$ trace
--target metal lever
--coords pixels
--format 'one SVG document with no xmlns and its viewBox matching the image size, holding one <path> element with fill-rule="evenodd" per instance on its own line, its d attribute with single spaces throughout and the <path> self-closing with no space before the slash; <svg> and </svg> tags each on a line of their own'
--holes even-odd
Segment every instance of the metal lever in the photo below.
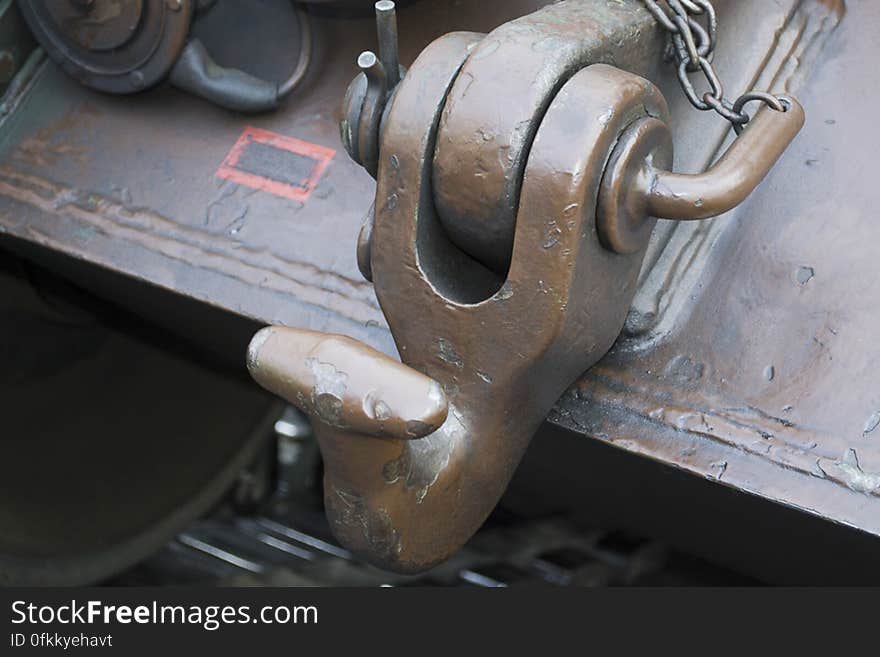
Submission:
<svg viewBox="0 0 880 657">
<path fill-rule="evenodd" d="M 254 76 L 239 70 L 221 67 L 213 59 L 201 41 L 194 37 L 187 44 L 171 71 L 169 81 L 177 88 L 202 98 L 214 104 L 236 112 L 255 113 L 277 109 L 279 102 L 279 89 L 277 84 Z"/>
<path fill-rule="evenodd" d="M 645 118 L 633 124 L 622 136 L 609 161 L 600 194 L 597 220 L 601 241 L 608 248 L 618 253 L 635 253 L 644 247 L 658 218 L 677 220 L 702 220 L 720 215 L 736 207 L 749 196 L 772 168 L 804 125 L 805 115 L 802 107 L 794 98 L 782 97 L 784 112 L 763 105 L 740 136 L 734 140 L 722 157 L 706 172 L 699 174 L 671 173 L 672 145 L 668 127 L 656 118 Z"/>
</svg>

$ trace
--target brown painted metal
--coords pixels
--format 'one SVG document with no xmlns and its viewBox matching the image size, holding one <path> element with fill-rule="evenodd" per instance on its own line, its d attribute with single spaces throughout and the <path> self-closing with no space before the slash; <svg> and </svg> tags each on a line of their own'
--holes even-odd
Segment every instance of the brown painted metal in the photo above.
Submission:
<svg viewBox="0 0 880 657">
<path fill-rule="evenodd" d="M 436 431 L 447 420 L 448 402 L 440 385 L 430 378 L 351 338 L 295 329 L 270 327 L 263 330 L 252 341 L 248 359 L 249 368 L 260 383 L 282 397 L 292 400 L 305 412 L 327 426 L 372 437 L 405 440 L 422 438 Z"/>
<path fill-rule="evenodd" d="M 671 172 L 672 144 L 668 128 L 655 118 L 649 118 L 631 126 L 623 136 L 611 157 L 600 194 L 598 217 L 600 236 L 605 245 L 620 253 L 635 253 L 647 244 L 657 218 L 680 220 L 703 220 L 728 212 L 741 204 L 767 175 L 803 127 L 806 118 L 802 107 L 794 98 L 788 97 L 784 101 L 787 109 L 783 112 L 763 106 L 740 137 L 734 140 L 723 156 L 702 174 L 683 174 Z"/>
<path fill-rule="evenodd" d="M 646 213 L 656 217 L 681 220 L 699 220 L 714 217 L 729 211 L 741 204 L 766 176 L 805 124 L 804 110 L 796 100 L 790 97 L 786 99 L 788 109 L 782 113 L 768 107 L 762 107 L 742 135 L 734 141 L 725 153 L 709 170 L 701 174 L 681 174 L 655 169 L 631 188 L 631 193 L 644 195 L 646 203 Z"/>
<path fill-rule="evenodd" d="M 637 14 L 607 16 L 608 23 L 577 25 L 589 3 L 559 3 L 513 26 L 527 25 L 525 39 L 508 38 L 509 25 L 488 36 L 460 32 L 440 39 L 423 52 L 397 91 L 382 131 L 375 209 L 359 239 L 359 266 L 370 275 L 405 366 L 342 337 L 270 328 L 257 335 L 249 351 L 248 366 L 257 381 L 313 417 L 325 464 L 325 504 L 338 539 L 380 567 L 416 573 L 451 555 L 476 531 L 500 498 L 534 433 L 563 390 L 607 352 L 623 327 L 654 221 L 647 221 L 645 194 L 651 194 L 673 160 L 668 111 L 663 95 L 647 79 L 598 63 L 570 75 L 571 61 L 539 60 L 533 77 L 544 83 L 517 104 L 498 92 L 508 82 L 504 72 L 516 53 L 533 63 L 536 45 L 549 40 L 548 53 L 566 51 L 554 38 L 563 24 L 574 32 L 604 34 L 618 29 L 642 34 Z M 787 110 L 770 119 L 760 114 L 746 137 L 707 174 L 680 178 L 703 191 L 711 210 L 720 210 L 716 197 L 730 201 L 751 191 L 803 125 L 803 111 L 792 99 Z M 436 191 L 449 183 L 450 177 L 463 197 L 479 198 L 481 212 L 506 203 L 519 193 L 509 273 L 501 279 L 483 265 L 505 255 L 504 218 L 494 215 L 488 237 L 478 219 L 471 230 L 493 247 L 461 250 L 462 233 L 449 232 Z M 450 161 L 471 161 L 477 152 L 480 160 L 504 163 L 502 177 L 471 176 L 468 186 Z M 608 249 L 599 234 L 603 223 L 612 237 L 622 214 L 642 239 L 624 249 Z M 528 162 L 517 172 L 510 140 L 472 139 L 473 134 L 501 135 L 509 125 L 520 134 L 518 146 L 528 150 Z M 651 51 L 636 39 L 631 57 L 659 58 L 659 42 Z M 459 105 L 466 118 L 479 107 L 481 130 L 465 120 L 456 128 Z M 600 200 L 602 192 L 623 198 L 619 206 Z M 502 58 L 493 60 L 502 43 L 508 47 Z M 463 102 L 463 96 L 478 98 L 477 106 Z M 727 182 L 735 187 L 729 193 L 718 188 Z M 529 118 L 511 123 L 522 111 Z"/>
<path fill-rule="evenodd" d="M 578 441 L 615 445 L 625 461 L 637 454 L 692 473 L 705 494 L 721 485 L 750 493 L 767 506 L 783 505 L 880 536 L 880 496 L 865 489 L 880 470 L 876 419 L 880 406 L 872 376 L 876 370 L 877 242 L 874 128 L 880 89 L 875 83 L 876 44 L 867 36 L 880 29 L 880 5 L 850 2 L 846 18 L 838 0 L 718 0 L 719 17 L 725 28 L 715 62 L 730 92 L 753 87 L 796 92 L 811 116 L 801 136 L 754 195 L 738 210 L 711 222 L 658 222 L 623 336 L 607 356 L 558 401 L 548 423 L 576 432 Z M 52 265 L 74 274 L 89 266 L 88 286 L 197 342 L 217 341 L 230 359 L 243 360 L 245 341 L 230 340 L 214 323 L 194 324 L 189 315 L 131 294 L 131 279 L 152 295 L 249 321 L 346 333 L 393 355 L 396 351 L 370 286 L 360 281 L 354 252 L 358 229 L 375 192 L 373 179 L 343 155 L 333 110 L 351 79 L 358 53 L 376 41 L 373 18 L 342 20 L 323 14 L 318 19 L 323 69 L 283 111 L 249 120 L 216 110 L 163 86 L 133 100 L 90 94 L 47 65 L 41 69 L 4 130 L 0 153 L 0 224 L 4 248 L 27 248 L 30 257 L 57 253 Z M 221 182 L 213 174 L 246 124 L 338 149 L 339 153 L 309 203 L 297 203 Z M 408 63 L 432 39 L 455 28 L 484 31 L 544 4 L 535 0 L 492 3 L 452 0 L 424 0 L 401 9 L 401 62 Z M 703 171 L 722 152 L 730 128 L 716 117 L 693 111 L 666 68 L 654 80 L 669 100 L 679 171 Z M 708 555 L 721 554 L 711 543 L 725 522 L 717 513 L 624 479 L 603 494 L 622 494 L 637 504 L 653 498 L 695 527 Z M 254 72 L 276 79 L 287 73 L 286 44 L 271 59 L 254 43 L 229 54 L 231 63 L 248 56 Z M 777 527 L 765 525 L 753 559 L 781 565 L 789 555 L 777 554 Z M 793 549 L 828 567 L 823 543 L 806 537 Z M 571 502 L 587 513 L 596 497 L 582 497 Z M 263 43 L 283 42 L 283 34 L 261 34 Z M 850 103 L 855 88 L 863 102 Z"/>
<path fill-rule="evenodd" d="M 335 533 L 348 546 L 382 567 L 407 572 L 420 571 L 449 556 L 475 532 L 498 501 L 532 436 L 561 392 L 611 346 L 623 325 L 644 252 L 628 256 L 609 253 L 598 241 L 595 216 L 596 198 L 608 156 L 627 125 L 649 115 L 669 120 L 663 95 L 646 80 L 605 65 L 584 68 L 564 84 L 540 120 L 533 119 L 535 136 L 519 199 L 518 229 L 509 274 L 504 282 L 456 247 L 445 234 L 431 198 L 431 168 L 443 105 L 463 66 L 483 36 L 461 32 L 439 39 L 420 56 L 399 89 L 384 127 L 371 252 L 371 270 L 377 293 L 405 364 L 412 368 L 401 378 L 401 365 L 381 360 L 341 338 L 269 328 L 259 334 L 250 347 L 249 368 L 258 382 L 314 416 L 325 463 L 325 501 Z M 448 399 L 449 413 L 437 431 L 425 431 L 438 416 L 440 386 Z M 514 49 L 524 58 L 532 56 L 532 48 Z M 378 424 L 385 438 L 369 437 Z M 402 432 L 414 420 L 420 431 Z M 385 410 L 377 421 L 376 404 Z"/>
<path fill-rule="evenodd" d="M 378 296 L 403 359 L 417 383 L 395 382 L 402 365 L 380 361 L 344 340 L 270 328 L 258 335 L 251 347 L 249 365 L 256 381 L 313 415 L 325 463 L 325 501 L 335 533 L 348 546 L 382 567 L 405 572 L 420 571 L 451 555 L 475 532 L 498 501 L 533 435 L 562 391 L 610 347 L 622 327 L 645 251 L 627 256 L 610 253 L 598 241 L 595 217 L 596 199 L 605 164 L 621 132 L 632 122 L 650 114 L 668 119 L 663 95 L 646 80 L 605 65 L 593 65 L 574 75 L 554 98 L 536 132 L 522 186 L 511 270 L 504 284 L 459 250 L 444 234 L 430 195 L 435 136 L 449 89 L 481 35 L 460 33 L 439 39 L 422 54 L 399 89 L 384 130 L 371 254 L 372 274 Z M 422 431 L 439 415 L 438 386 L 448 398 L 449 416 L 435 432 Z M 391 435 L 378 439 L 364 434 L 367 428 L 375 435 L 378 402 L 384 410 L 380 428 Z M 414 420 L 420 431 L 402 432 Z M 420 416 L 405 408 L 432 409 Z"/>
<path fill-rule="evenodd" d="M 16 100 L 20 109 L 2 127 L 8 138 L 0 144 L 0 234 L 7 248 L 33 246 L 97 268 L 92 282 L 114 297 L 117 282 L 133 279 L 195 306 L 203 304 L 260 325 L 279 324 L 345 333 L 393 355 L 396 351 L 371 285 L 363 281 L 352 255 L 361 223 L 375 193 L 375 180 L 346 156 L 339 138 L 339 102 L 356 69 L 354 63 L 362 49 L 376 43 L 375 19 L 367 12 L 361 19 L 324 14 L 314 17 L 322 73 L 311 75 L 306 86 L 278 112 L 251 118 L 212 109 L 165 84 L 131 100 L 94 93 L 77 85 L 50 62 L 41 67 L 27 94 Z M 216 170 L 247 125 L 335 149 L 337 154 L 308 203 L 292 201 L 216 178 Z M 266 79 L 280 79 L 289 74 L 289 31 L 295 28 L 289 3 L 284 1 L 263 4 L 263 31 L 241 30 L 244 19 L 219 21 L 220 11 L 248 12 L 248 3 L 220 3 L 192 28 L 222 65 L 235 65 Z M 411 63 L 428 42 L 462 25 L 482 32 L 539 7 L 543 0 L 510 0 L 490 5 L 454 0 L 422 0 L 401 8 L 401 61 Z M 178 331 L 195 329 L 177 313 L 165 313 L 152 304 L 138 303 L 135 309 L 161 324 L 170 319 Z M 220 353 L 240 367 L 247 343 L 210 330 L 206 334 L 223 342 Z M 118 300 L 131 307 L 132 295 L 125 291 Z M 101 277 L 107 272 L 120 273 L 121 278 Z"/>
<path fill-rule="evenodd" d="M 668 124 L 653 117 L 648 117 L 632 124 L 621 136 L 609 159 L 598 200 L 597 223 L 600 239 L 606 248 L 619 253 L 631 253 L 639 251 L 648 243 L 657 220 L 647 213 L 643 196 L 630 194 L 631 188 L 644 186 L 650 178 L 650 173 L 658 169 L 670 170 L 673 163 L 673 140 Z"/>
<path fill-rule="evenodd" d="M 54 60 L 72 76 L 90 88 L 117 94 L 134 94 L 156 85 L 166 78 L 176 87 L 233 111 L 245 113 L 258 113 L 277 109 L 280 101 L 299 88 L 309 71 L 312 59 L 312 31 L 308 13 L 300 3 L 293 3 L 297 21 L 294 42 L 300 46 L 292 55 L 291 73 L 280 83 L 263 79 L 234 67 L 218 65 L 198 36 L 189 35 L 193 20 L 204 15 L 215 3 L 199 3 L 193 0 L 94 0 L 87 2 L 68 0 L 26 0 L 18 3 L 36 37 Z M 252 13 L 246 24 L 260 33 L 263 27 Z M 264 14 L 266 6 L 262 4 L 259 14 Z M 233 36 L 236 44 L 242 40 Z"/>
<path fill-rule="evenodd" d="M 665 42 L 665 34 L 639 0 L 616 2 L 589 2 L 571 0 L 552 4 L 539 11 L 501 26 L 478 45 L 450 91 L 437 138 L 437 147 L 433 161 L 433 193 L 444 228 L 459 247 L 498 274 L 505 275 L 511 259 L 521 182 L 539 120 L 561 86 L 575 73 L 592 63 L 607 63 L 651 79 L 663 61 L 657 55 Z"/>
</svg>

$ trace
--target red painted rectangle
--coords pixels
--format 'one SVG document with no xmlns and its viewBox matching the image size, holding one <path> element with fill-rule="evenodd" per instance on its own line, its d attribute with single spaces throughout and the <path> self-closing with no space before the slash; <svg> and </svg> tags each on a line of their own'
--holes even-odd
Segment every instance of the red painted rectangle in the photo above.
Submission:
<svg viewBox="0 0 880 657">
<path fill-rule="evenodd" d="M 305 141 L 249 126 L 243 132 L 216 173 L 218 177 L 255 189 L 300 202 L 306 202 L 320 181 L 331 161 L 337 155 L 335 150 Z M 256 144 L 304 158 L 304 172 L 294 180 L 283 180 L 289 172 L 279 172 L 279 179 L 273 179 L 264 172 L 260 173 L 248 169 L 248 150 Z"/>
</svg>

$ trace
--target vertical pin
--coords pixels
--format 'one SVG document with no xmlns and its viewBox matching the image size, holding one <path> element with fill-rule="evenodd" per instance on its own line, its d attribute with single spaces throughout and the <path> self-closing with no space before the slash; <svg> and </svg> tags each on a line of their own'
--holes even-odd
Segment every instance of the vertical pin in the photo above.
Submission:
<svg viewBox="0 0 880 657">
<path fill-rule="evenodd" d="M 379 45 L 379 58 L 385 70 L 388 88 L 393 89 L 400 81 L 400 69 L 398 47 L 398 31 L 395 2 L 391 0 L 381 0 L 375 4 Z"/>
<path fill-rule="evenodd" d="M 382 115 L 385 105 L 389 88 L 387 79 L 388 75 L 383 64 L 374 53 L 367 51 L 359 55 L 358 64 L 367 79 L 367 88 L 360 114 L 358 128 L 358 160 L 373 177 L 377 176 L 379 156 L 379 133 Z"/>
<path fill-rule="evenodd" d="M 376 56 L 372 51 L 364 51 L 359 57 L 357 62 L 360 69 L 367 77 L 369 89 L 382 89 L 382 96 L 388 88 L 388 73 L 381 61 Z"/>
</svg>

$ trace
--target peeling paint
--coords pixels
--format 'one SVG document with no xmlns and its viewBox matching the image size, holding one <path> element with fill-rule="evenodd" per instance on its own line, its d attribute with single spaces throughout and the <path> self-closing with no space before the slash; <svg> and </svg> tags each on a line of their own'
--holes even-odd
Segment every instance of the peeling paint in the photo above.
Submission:
<svg viewBox="0 0 880 657">
<path fill-rule="evenodd" d="M 860 465 L 856 450 L 848 449 L 843 458 L 838 461 L 832 461 L 825 459 L 821 459 L 817 462 L 817 466 L 826 477 L 845 485 L 853 491 L 866 494 L 875 494 L 880 493 L 880 472 L 865 472 Z"/>
<path fill-rule="evenodd" d="M 369 392 L 364 398 L 362 407 L 366 416 L 379 422 L 385 422 L 391 418 L 393 414 L 392 410 L 388 404 L 379 397 L 376 390 Z"/>
<path fill-rule="evenodd" d="M 863 436 L 870 434 L 880 425 L 880 411 L 879 411 L 872 414 L 866 423 L 862 433 Z"/>
<path fill-rule="evenodd" d="M 453 344 L 447 340 L 440 338 L 438 341 L 438 355 L 441 360 L 460 370 L 464 369 L 464 364 L 463 360 L 456 350 Z"/>
<path fill-rule="evenodd" d="M 340 428 L 346 428 L 342 417 L 343 411 L 343 401 L 347 388 L 348 374 L 337 370 L 332 364 L 320 362 L 317 358 L 311 357 L 304 361 L 316 380 L 311 391 L 311 401 L 317 416 L 328 425 Z"/>
<path fill-rule="evenodd" d="M 728 461 L 719 461 L 708 464 L 715 471 L 714 475 L 716 479 L 720 481 L 726 473 L 728 466 Z"/>
<path fill-rule="evenodd" d="M 265 343 L 274 333 L 274 329 L 270 326 L 259 331 L 253 338 L 250 343 L 248 348 L 246 361 L 249 371 L 256 372 L 259 368 L 259 355 Z"/>
<path fill-rule="evenodd" d="M 500 289 L 496 294 L 494 298 L 499 301 L 506 301 L 512 298 L 514 293 L 512 285 L 509 281 L 504 283 Z"/>
<path fill-rule="evenodd" d="M 363 543 L 365 548 L 378 557 L 385 559 L 398 555 L 403 550 L 399 533 L 394 527 L 387 509 L 380 507 L 374 510 L 369 507 L 363 495 L 351 490 L 334 487 L 332 497 L 327 501 L 335 511 L 331 516 L 336 533 L 343 536 L 351 536 L 352 529 L 357 528 L 363 540 L 356 543 Z"/>
<path fill-rule="evenodd" d="M 452 453 L 465 434 L 464 425 L 451 411 L 446 422 L 440 429 L 425 437 L 408 442 L 401 456 L 385 464 L 382 472 L 385 483 L 394 484 L 402 480 L 405 490 L 415 490 L 417 503 L 421 504 L 442 473 L 449 465 Z"/>
</svg>

